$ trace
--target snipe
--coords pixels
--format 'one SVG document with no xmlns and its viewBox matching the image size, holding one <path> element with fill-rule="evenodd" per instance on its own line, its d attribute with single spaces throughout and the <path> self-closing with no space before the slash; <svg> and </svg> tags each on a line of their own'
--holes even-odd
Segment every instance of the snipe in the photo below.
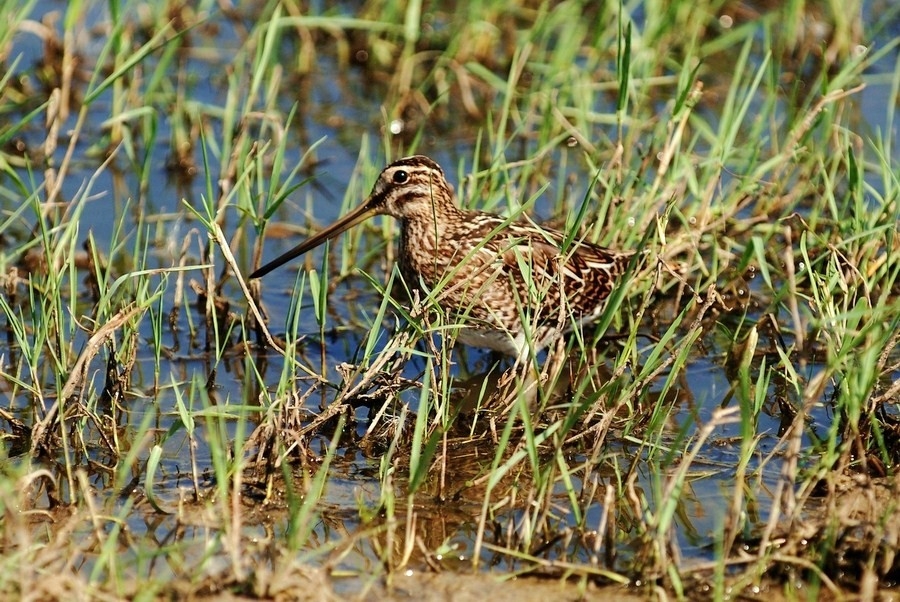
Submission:
<svg viewBox="0 0 900 602">
<path fill-rule="evenodd" d="M 577 239 L 566 246 L 564 233 L 520 221 L 513 221 L 491 213 L 458 209 L 454 192 L 440 167 L 427 156 L 412 156 L 392 162 L 380 174 L 369 197 L 360 206 L 303 243 L 251 273 L 251 278 L 259 278 L 374 215 L 389 215 L 401 221 L 399 269 L 408 287 L 431 293 L 436 302 L 463 325 L 457 338 L 465 344 L 488 348 L 521 358 L 530 350 L 537 351 L 571 328 L 597 319 L 614 285 L 624 272 L 633 253 L 615 251 Z"/>
</svg>

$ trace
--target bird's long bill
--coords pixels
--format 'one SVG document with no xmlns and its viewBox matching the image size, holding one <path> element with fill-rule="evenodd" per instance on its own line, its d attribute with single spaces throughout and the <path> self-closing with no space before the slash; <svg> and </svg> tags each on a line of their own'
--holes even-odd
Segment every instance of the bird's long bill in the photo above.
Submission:
<svg viewBox="0 0 900 602">
<path fill-rule="evenodd" d="M 322 244 L 326 241 L 334 238 L 353 226 L 377 214 L 377 210 L 371 206 L 370 202 L 365 202 L 357 208 L 316 234 L 292 249 L 256 270 L 250 275 L 251 279 L 259 278 L 265 275 L 295 258 Z"/>
</svg>

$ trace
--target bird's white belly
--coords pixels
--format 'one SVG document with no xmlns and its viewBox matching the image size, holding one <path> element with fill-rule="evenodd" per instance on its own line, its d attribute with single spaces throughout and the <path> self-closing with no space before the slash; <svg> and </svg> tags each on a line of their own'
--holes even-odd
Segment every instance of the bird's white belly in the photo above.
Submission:
<svg viewBox="0 0 900 602">
<path fill-rule="evenodd" d="M 516 336 L 502 330 L 470 327 L 461 327 L 457 335 L 457 341 L 468 346 L 490 349 L 514 357 L 519 356 L 525 343 L 523 335 L 519 332 Z"/>
</svg>

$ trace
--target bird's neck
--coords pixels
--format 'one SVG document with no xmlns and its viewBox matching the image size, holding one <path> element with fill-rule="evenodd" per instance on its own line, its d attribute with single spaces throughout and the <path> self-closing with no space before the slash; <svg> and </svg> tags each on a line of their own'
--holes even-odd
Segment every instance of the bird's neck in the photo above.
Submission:
<svg viewBox="0 0 900 602">
<path fill-rule="evenodd" d="M 457 225 L 465 219 L 466 214 L 454 206 L 445 206 L 439 209 L 437 205 L 431 215 L 419 215 L 403 218 L 401 224 L 400 250 L 399 254 L 401 270 L 406 278 L 422 279 L 428 287 L 434 286 L 446 272 L 454 256 L 455 245 L 453 239 L 458 229 Z"/>
</svg>

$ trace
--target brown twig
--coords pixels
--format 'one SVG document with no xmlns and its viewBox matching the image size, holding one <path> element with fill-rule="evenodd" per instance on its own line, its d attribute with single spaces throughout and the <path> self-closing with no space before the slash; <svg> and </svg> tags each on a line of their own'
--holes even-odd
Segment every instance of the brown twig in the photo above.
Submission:
<svg viewBox="0 0 900 602">
<path fill-rule="evenodd" d="M 45 440 L 49 428 L 54 421 L 61 405 L 74 395 L 75 390 L 83 380 L 90 362 L 102 347 L 106 338 L 111 336 L 118 329 L 135 316 L 145 311 L 145 307 L 137 306 L 121 310 L 107 322 L 95 331 L 88 341 L 84 349 L 76 361 L 65 384 L 58 394 L 56 402 L 50 408 L 44 418 L 35 425 L 32 430 L 31 453 L 35 455 L 42 450 L 46 451 L 46 444 Z"/>
</svg>

